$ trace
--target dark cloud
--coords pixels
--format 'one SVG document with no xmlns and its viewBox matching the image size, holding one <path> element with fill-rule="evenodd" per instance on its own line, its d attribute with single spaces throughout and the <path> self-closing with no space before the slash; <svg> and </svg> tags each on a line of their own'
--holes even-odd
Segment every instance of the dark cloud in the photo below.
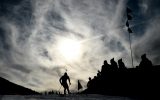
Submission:
<svg viewBox="0 0 160 100">
<path fill-rule="evenodd" d="M 159 44 L 160 40 L 159 42 L 160 38 L 159 33 L 160 32 L 159 28 L 160 28 L 158 24 L 159 20 L 160 21 L 158 18 L 154 18 L 156 19 L 153 19 L 153 22 L 152 20 L 150 25 L 148 25 L 148 27 L 145 33 L 140 39 L 135 46 L 135 48 L 138 48 L 136 49 L 135 50 L 135 55 L 140 55 L 144 53 L 147 53 L 150 58 L 152 58 L 152 60 L 154 63 L 155 64 L 159 64 L 159 57 L 160 53 L 159 50 L 160 52 Z"/>
<path fill-rule="evenodd" d="M 0 5 L 0 16 L 2 16 L 10 12 L 11 9 L 9 8 L 13 8 L 11 7 L 19 4 L 21 4 L 19 3 L 23 0 L 14 0 L 16 1 L 9 0 L 5 1 L 7 0 L 1 0 Z"/>
<path fill-rule="evenodd" d="M 47 12 L 47 16 L 46 19 L 47 19 L 49 24 L 50 25 L 56 29 L 63 31 L 66 31 L 67 30 L 65 26 L 65 21 L 63 17 L 62 18 L 62 14 L 61 16 L 60 13 L 56 11 L 55 11 L 52 9 Z M 58 34 L 60 34 L 64 33 L 62 32 L 60 33 Z M 49 26 L 49 27 L 50 27 L 51 26 Z"/>
<path fill-rule="evenodd" d="M 42 49 L 42 50 L 39 51 L 40 55 L 46 59 L 53 61 L 52 60 L 52 59 L 49 55 L 47 50 Z"/>
<path fill-rule="evenodd" d="M 10 47 L 7 40 L 7 36 L 5 32 L 5 31 L 1 25 L 0 30 L 0 40 L 1 46 L 1 50 L 9 50 Z M 2 51 L 1 52 L 2 54 Z"/>
<path fill-rule="evenodd" d="M 22 65 L 14 64 L 13 63 L 11 67 L 14 69 L 26 74 L 28 74 L 32 71 L 26 68 L 28 67 Z"/>
</svg>

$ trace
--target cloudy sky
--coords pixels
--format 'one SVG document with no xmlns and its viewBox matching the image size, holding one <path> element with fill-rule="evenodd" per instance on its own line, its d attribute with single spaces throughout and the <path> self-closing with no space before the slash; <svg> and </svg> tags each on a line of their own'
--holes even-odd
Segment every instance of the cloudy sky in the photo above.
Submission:
<svg viewBox="0 0 160 100">
<path fill-rule="evenodd" d="M 125 26 L 126 18 L 126 9 L 127 5 L 133 11 L 132 15 L 133 19 L 130 23 L 133 32 L 131 35 L 134 60 L 134 67 L 140 62 L 140 55 L 147 53 L 148 58 L 152 60 L 154 64 L 159 64 L 160 56 L 160 16 L 160 0 L 1 0 L 0 3 L 0 76 L 18 84 L 38 91 L 51 90 L 51 89 L 58 90 L 60 86 L 59 79 L 67 69 L 67 71 L 71 79 L 71 89 L 76 89 L 77 79 L 81 80 L 82 85 L 85 86 L 89 76 L 93 77 L 97 74 L 97 70 L 101 70 L 101 67 L 105 59 L 109 62 L 110 59 L 114 57 L 116 61 L 121 58 L 122 58 L 127 67 L 131 67 L 131 62 L 127 29 Z"/>
</svg>

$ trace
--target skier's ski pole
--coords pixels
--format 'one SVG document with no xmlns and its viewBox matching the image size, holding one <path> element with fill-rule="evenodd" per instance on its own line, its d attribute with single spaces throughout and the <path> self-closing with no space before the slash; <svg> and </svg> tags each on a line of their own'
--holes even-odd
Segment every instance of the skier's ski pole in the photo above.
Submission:
<svg viewBox="0 0 160 100">
<path fill-rule="evenodd" d="M 60 90 L 62 86 L 63 85 L 61 85 L 58 91 L 60 92 Z"/>
</svg>

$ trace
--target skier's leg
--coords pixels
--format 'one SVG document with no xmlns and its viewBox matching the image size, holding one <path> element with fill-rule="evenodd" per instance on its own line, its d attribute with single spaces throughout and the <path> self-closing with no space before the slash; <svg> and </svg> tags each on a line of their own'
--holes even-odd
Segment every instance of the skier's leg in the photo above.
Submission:
<svg viewBox="0 0 160 100">
<path fill-rule="evenodd" d="M 64 94 L 66 94 L 66 88 L 64 88 Z"/>
<path fill-rule="evenodd" d="M 67 84 L 67 91 L 69 95 L 70 93 L 69 86 Z"/>
</svg>

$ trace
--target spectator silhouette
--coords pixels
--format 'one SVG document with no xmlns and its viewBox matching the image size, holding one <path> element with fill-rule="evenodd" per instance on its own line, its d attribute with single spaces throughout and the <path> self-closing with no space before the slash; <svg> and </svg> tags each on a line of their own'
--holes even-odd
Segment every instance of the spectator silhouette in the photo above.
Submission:
<svg viewBox="0 0 160 100">
<path fill-rule="evenodd" d="M 63 76 L 59 79 L 59 81 L 64 88 L 64 94 L 66 94 L 66 90 L 68 91 L 68 95 L 70 93 L 68 83 L 67 85 L 67 81 L 68 79 L 70 86 L 71 84 L 70 79 L 66 72 L 65 72 Z"/>
<path fill-rule="evenodd" d="M 125 65 L 122 60 L 122 58 L 118 60 L 119 69 L 122 70 L 126 69 Z"/>
<path fill-rule="evenodd" d="M 111 66 L 114 71 L 118 69 L 118 65 L 117 64 L 114 60 L 114 58 L 113 58 L 110 60 Z"/>
<path fill-rule="evenodd" d="M 97 75 L 98 79 L 101 75 L 101 73 L 98 69 Z"/>
<path fill-rule="evenodd" d="M 151 67 L 152 67 L 152 63 L 146 56 L 146 54 L 143 54 L 141 57 L 142 60 L 141 61 L 139 65 L 139 69 L 140 68 L 146 69 L 147 67 L 147 69 Z"/>
<path fill-rule="evenodd" d="M 110 66 L 107 61 L 108 60 L 104 60 L 104 64 L 102 65 L 101 72 L 102 75 L 106 75 L 105 74 L 108 70 L 109 72 Z"/>
<path fill-rule="evenodd" d="M 96 78 L 96 76 L 91 80 L 90 76 L 88 81 L 87 86 L 88 87 L 83 93 L 101 94 L 127 96 L 136 96 L 141 98 L 141 97 L 152 94 L 155 95 L 159 96 L 159 94 L 156 94 L 157 92 L 153 90 L 155 89 L 159 90 L 160 88 L 160 82 L 158 81 L 160 74 L 160 65 L 156 65 L 152 66 L 152 62 L 146 57 L 146 53 L 141 56 L 142 60 L 139 65 L 135 68 L 128 68 L 126 67 L 124 62 L 123 62 L 122 58 L 117 61 L 119 62 L 116 62 L 115 63 L 114 58 L 110 60 L 111 65 L 106 62 L 108 61 L 104 60 L 104 64 L 102 66 L 100 74 L 98 71 L 97 76 Z M 136 68 L 140 67 L 139 68 L 139 69 Z M 109 72 L 108 70 L 109 68 Z"/>
<path fill-rule="evenodd" d="M 89 88 L 91 86 L 92 82 L 92 80 L 90 76 L 89 78 L 89 82 L 88 80 L 87 87 Z"/>
</svg>

